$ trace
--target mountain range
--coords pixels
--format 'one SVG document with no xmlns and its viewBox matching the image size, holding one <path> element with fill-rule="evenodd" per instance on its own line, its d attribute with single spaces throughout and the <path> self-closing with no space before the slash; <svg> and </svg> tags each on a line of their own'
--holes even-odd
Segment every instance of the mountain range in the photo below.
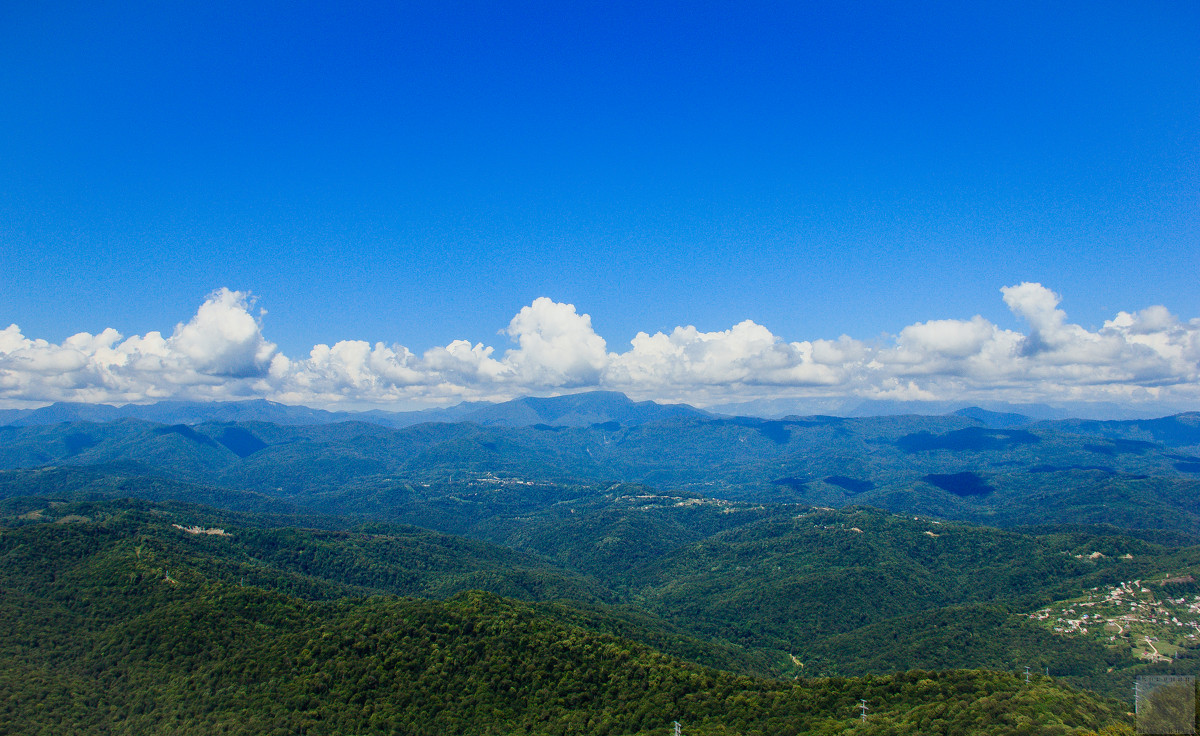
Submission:
<svg viewBox="0 0 1200 736">
<path fill-rule="evenodd" d="M 0 425 L 23 426 L 54 424 L 64 422 L 108 422 L 123 419 L 134 419 L 169 424 L 196 424 L 206 422 L 234 422 L 257 421 L 291 425 L 307 425 L 357 421 L 398 428 L 429 422 L 469 422 L 487 426 L 521 427 L 542 424 L 557 426 L 584 426 L 614 422 L 624 425 L 633 425 L 672 417 L 689 416 L 708 416 L 707 412 L 685 405 L 664 405 L 649 401 L 634 402 L 619 392 L 598 391 L 548 398 L 526 397 L 500 403 L 480 402 L 463 402 L 452 407 L 403 412 L 375 410 L 358 412 L 330 411 L 257 399 L 253 400 L 216 402 L 168 401 L 146 404 L 113 405 L 61 402 L 35 409 L 0 409 Z"/>
<path fill-rule="evenodd" d="M 627 426 L 674 417 L 751 417 L 777 420 L 796 416 L 829 415 L 851 418 L 905 415 L 934 416 L 957 414 L 979 418 L 987 416 L 1011 426 L 1037 421 L 1070 419 L 1111 420 L 1151 419 L 1179 412 L 1171 407 L 1153 406 L 1134 411 L 1116 404 L 1093 404 L 1053 407 L 1042 404 L 1012 404 L 992 401 L 981 405 L 946 402 L 775 399 L 719 405 L 701 409 L 685 404 L 662 404 L 651 401 L 634 402 L 619 392 L 591 391 L 552 397 L 525 397 L 503 402 L 465 402 L 449 407 L 407 411 L 331 411 L 258 399 L 239 401 L 165 401 L 147 404 L 114 405 L 60 402 L 34 409 L 0 409 L 0 425 L 20 426 L 82 421 L 107 422 L 127 418 L 170 424 L 253 421 L 298 425 L 361 421 L 397 428 L 428 422 L 469 422 L 490 426 L 520 427 L 541 424 L 576 427 L 614 422 Z"/>
<path fill-rule="evenodd" d="M 634 402 L 615 394 L 584 394 L 550 399 L 530 399 L 471 409 L 477 421 L 425 422 L 398 429 L 361 421 L 313 424 L 287 424 L 257 421 L 164 424 L 129 418 L 110 421 L 0 426 L 0 469 L 70 466 L 109 467 L 131 476 L 145 475 L 257 493 L 326 514 L 396 514 L 392 519 L 425 525 L 448 513 L 466 528 L 473 516 L 460 491 L 502 493 L 522 488 L 521 504 L 543 493 L 556 500 L 566 487 L 627 483 L 730 500 L 800 503 L 839 507 L 851 504 L 1001 526 L 1042 523 L 1105 523 L 1130 528 L 1165 528 L 1200 535 L 1200 512 L 1192 501 L 1200 491 L 1200 414 L 1125 421 L 1066 420 L 1027 422 L 1011 415 L 974 410 L 941 417 L 893 416 L 867 418 L 791 417 L 781 420 L 710 416 L 684 407 Z"/>
</svg>

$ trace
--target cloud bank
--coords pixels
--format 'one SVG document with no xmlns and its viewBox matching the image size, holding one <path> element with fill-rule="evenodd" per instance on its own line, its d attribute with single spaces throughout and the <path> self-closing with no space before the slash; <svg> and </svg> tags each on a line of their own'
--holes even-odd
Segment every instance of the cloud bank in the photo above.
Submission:
<svg viewBox="0 0 1200 736">
<path fill-rule="evenodd" d="M 598 388 L 622 391 L 636 398 L 707 404 L 777 397 L 859 397 L 865 399 L 967 401 L 1172 403 L 1200 407 L 1200 318 L 1183 321 L 1160 305 L 1118 314 L 1095 332 L 1069 322 L 1058 294 L 1035 282 L 1001 288 L 1004 303 L 1029 327 L 1025 332 L 1003 329 L 978 315 L 970 320 L 936 319 L 907 326 L 892 338 L 873 343 L 851 338 L 790 342 L 749 319 L 716 333 L 681 325 L 668 333 L 638 333 L 624 351 L 613 352 L 576 306 L 541 297 L 519 311 L 503 332 L 513 344 L 500 355 L 494 347 L 457 340 L 418 355 L 402 345 L 349 340 L 314 346 L 307 356 L 286 357 L 263 333 L 264 312 L 255 313 L 251 295 L 223 288 L 211 293 L 188 322 L 177 324 L 168 338 L 157 332 L 125 337 L 111 327 L 98 334 L 79 333 L 58 344 L 26 337 L 15 323 L 0 332 L 0 404 L 13 408 L 59 401 L 122 403 L 175 399 L 222 400 L 260 398 L 310 406 L 402 408 Z"/>
</svg>

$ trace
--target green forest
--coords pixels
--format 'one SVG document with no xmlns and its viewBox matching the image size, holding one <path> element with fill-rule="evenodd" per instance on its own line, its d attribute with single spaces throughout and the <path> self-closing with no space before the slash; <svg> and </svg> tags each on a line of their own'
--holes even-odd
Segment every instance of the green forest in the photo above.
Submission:
<svg viewBox="0 0 1200 736">
<path fill-rule="evenodd" d="M 625 734 L 661 732 L 672 720 L 687 723 L 689 733 L 962 733 L 1077 733 L 1129 724 L 1122 705 L 1038 676 L 1028 683 L 1010 673 L 962 670 L 843 678 L 762 679 L 736 675 L 670 657 L 634 641 L 576 625 L 547 609 L 474 590 L 438 600 L 389 595 L 352 595 L 317 574 L 279 572 L 275 564 L 229 553 L 224 535 L 193 533 L 175 526 L 182 510 L 143 504 L 106 503 L 58 507 L 58 519 L 12 525 L 0 535 L 2 580 L 3 718 L 12 733 L 77 733 L 444 733 Z M 390 557 L 392 565 L 423 564 L 420 544 L 409 560 Z M 872 708 L 865 727 L 855 723 L 860 699 Z M 243 573 L 257 569 L 254 585 L 244 582 Z"/>
</svg>

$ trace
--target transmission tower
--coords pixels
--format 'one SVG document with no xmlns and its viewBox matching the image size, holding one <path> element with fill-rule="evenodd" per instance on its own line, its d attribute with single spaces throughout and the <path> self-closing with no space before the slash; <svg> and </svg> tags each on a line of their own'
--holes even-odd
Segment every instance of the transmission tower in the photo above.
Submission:
<svg viewBox="0 0 1200 736">
<path fill-rule="evenodd" d="M 677 721 L 673 721 L 673 736 L 681 736 L 681 724 Z"/>
<path fill-rule="evenodd" d="M 865 699 L 861 699 L 860 702 L 861 716 L 861 720 L 865 723 L 867 715 L 868 709 L 867 703 Z"/>
</svg>

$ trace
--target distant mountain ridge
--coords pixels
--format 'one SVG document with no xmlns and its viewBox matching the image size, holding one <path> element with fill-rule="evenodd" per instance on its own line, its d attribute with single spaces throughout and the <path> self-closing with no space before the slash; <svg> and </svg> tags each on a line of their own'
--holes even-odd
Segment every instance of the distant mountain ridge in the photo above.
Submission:
<svg viewBox="0 0 1200 736">
<path fill-rule="evenodd" d="M 686 404 L 665 404 L 652 401 L 635 401 L 616 391 L 591 391 L 552 397 L 524 397 L 502 402 L 464 402 L 450 407 L 408 411 L 332 411 L 259 399 L 215 402 L 173 401 L 119 406 L 62 401 L 41 408 L 0 410 L 0 426 L 37 426 L 76 422 L 106 423 L 128 418 L 164 424 L 194 425 L 212 422 L 267 422 L 280 425 L 303 426 L 351 422 L 365 422 L 396 429 L 432 422 L 449 423 L 465 422 L 487 427 L 519 428 L 543 425 L 556 428 L 629 427 L 671 419 L 747 418 L 794 421 L 817 416 L 856 418 L 899 416 L 950 416 L 968 418 L 992 429 L 1006 429 L 1041 422 L 1057 422 L 1070 431 L 1101 436 L 1125 436 L 1130 432 L 1161 440 L 1178 439 L 1178 427 L 1172 418 L 1200 416 L 1195 412 L 1107 419 L 1096 419 L 1097 409 L 1084 416 L 1069 417 L 1065 410 L 1035 404 L 1014 405 L 991 402 L 981 406 L 947 402 L 859 402 L 853 405 L 845 400 L 814 401 L 782 399 L 715 406 L 705 410 Z M 1195 439 L 1177 444 L 1195 444 Z M 1114 409 L 1111 416 L 1123 413 Z"/>
<path fill-rule="evenodd" d="M 747 415 L 770 419 L 818 414 L 854 418 L 902 415 L 941 416 L 968 410 L 980 410 L 992 413 L 1021 415 L 1037 421 L 1062 420 L 1072 418 L 1101 421 L 1142 420 L 1186 413 L 1196 407 L 1158 403 L 1125 405 L 1109 402 L 1065 402 L 1053 405 L 1038 403 L 1021 404 L 998 401 L 914 401 L 867 399 L 854 397 L 832 397 L 828 398 L 779 398 L 721 404 L 705 407 L 710 412 L 731 415 Z"/>
<path fill-rule="evenodd" d="M 895 416 L 858 419 L 812 416 L 778 420 L 705 416 L 690 408 L 633 402 L 618 393 L 524 400 L 474 409 L 455 422 L 425 422 L 398 429 L 364 421 L 293 425 L 257 421 L 162 424 L 137 419 L 0 427 L 0 470 L 82 466 L 120 467 L 126 475 L 152 475 L 182 482 L 257 492 L 325 513 L 378 513 L 381 503 L 397 510 L 407 524 L 466 523 L 476 490 L 517 490 L 515 502 L 541 494 L 545 488 L 625 482 L 728 499 L 838 506 L 852 504 L 999 526 L 1057 523 L 1105 523 L 1127 528 L 1166 528 L 1200 537 L 1200 515 L 1194 500 L 1200 492 L 1200 414 L 1186 414 L 1154 420 L 1118 422 L 1063 421 L 1001 426 L 1022 420 L 1008 415 Z"/>
<path fill-rule="evenodd" d="M 966 417 L 974 419 L 993 429 L 1006 429 L 1031 423 L 1033 420 L 1028 416 L 1020 413 L 991 411 L 980 407 L 972 406 L 955 411 L 953 415 Z"/>
<path fill-rule="evenodd" d="M 257 421 L 285 425 L 313 425 L 352 421 L 368 422 L 394 428 L 402 428 L 428 422 L 471 422 L 482 426 L 525 427 L 541 424 L 559 427 L 580 427 L 613 423 L 628 427 L 675 417 L 705 417 L 711 414 L 684 404 L 661 404 L 651 401 L 635 402 L 620 392 L 595 391 L 554 397 L 524 397 L 501 403 L 464 402 L 452 407 L 400 412 L 377 410 L 359 412 L 322 410 L 260 399 L 222 402 L 165 401 L 151 404 L 130 404 L 118 406 L 72 402 L 60 402 L 33 410 L 0 410 L 0 426 L 33 426 L 75 422 L 109 422 L 124 419 L 136 419 L 164 424 L 194 425 L 209 422 L 240 422 Z"/>
<path fill-rule="evenodd" d="M 482 406 L 462 415 L 459 420 L 489 426 L 521 427 L 541 424 L 566 427 L 584 427 L 613 423 L 625 426 L 634 426 L 665 419 L 685 417 L 709 417 L 709 413 L 685 404 L 661 404 L 651 401 L 635 402 L 620 392 L 598 391 L 549 398 L 527 397 L 488 406 Z"/>
<path fill-rule="evenodd" d="M 0 425 L 17 426 L 32 426 L 72 422 L 108 422 L 131 418 L 166 424 L 197 424 L 210 421 L 266 421 L 282 424 L 300 425 L 328 423 L 346 420 L 356 415 L 345 412 L 333 412 L 301 406 L 292 406 L 260 399 L 240 401 L 214 402 L 166 401 L 149 404 L 130 404 L 119 406 L 73 402 L 58 402 L 45 407 L 28 410 L 0 410 Z"/>
</svg>

